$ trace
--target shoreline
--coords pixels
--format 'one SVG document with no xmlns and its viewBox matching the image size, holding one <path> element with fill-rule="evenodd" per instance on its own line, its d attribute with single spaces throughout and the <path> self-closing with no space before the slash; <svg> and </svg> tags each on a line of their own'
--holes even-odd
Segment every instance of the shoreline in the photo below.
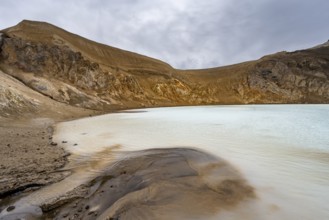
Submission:
<svg viewBox="0 0 329 220">
<path fill-rule="evenodd" d="M 72 189 L 66 191 L 62 194 L 58 195 L 50 193 L 40 206 L 28 202 L 31 197 L 41 201 L 44 193 L 48 190 L 53 192 L 57 190 L 55 186 L 63 186 L 67 188 L 69 183 L 80 175 L 78 170 L 69 166 L 74 164 L 74 160 L 68 159 L 70 152 L 64 146 L 66 141 L 53 140 L 53 129 L 56 124 L 84 118 L 84 116 L 66 120 L 57 120 L 41 118 L 17 120 L 7 120 L 6 126 L 0 126 L 0 138 L 6 137 L 0 146 L 1 150 L 11 158 L 10 162 L 3 160 L 0 166 L 5 163 L 8 168 L 1 173 L 1 179 L 9 181 L 1 181 L 0 190 L 0 219 L 5 219 L 8 213 L 10 217 L 21 217 L 26 210 L 29 216 L 52 218 L 56 217 L 65 218 L 80 214 L 84 217 L 89 216 L 91 212 L 94 217 L 101 213 L 95 213 L 86 209 L 82 213 L 74 204 L 79 202 L 80 206 L 88 206 L 90 193 L 91 189 L 98 186 L 103 181 L 107 181 L 106 185 L 120 184 L 116 187 L 108 191 L 118 193 L 116 200 L 127 194 L 128 200 L 132 199 L 138 204 L 142 201 L 138 198 L 129 194 L 138 188 L 131 185 L 123 186 L 130 181 L 139 184 L 141 178 L 149 178 L 142 173 L 160 169 L 165 164 L 171 165 L 167 172 L 176 172 L 176 177 L 172 180 L 160 172 L 159 177 L 152 180 L 157 186 L 149 185 L 150 189 L 157 189 L 155 194 L 145 194 L 151 198 L 158 197 L 165 200 L 169 195 L 159 193 L 162 187 L 167 188 L 168 192 L 179 189 L 184 191 L 184 195 L 196 199 L 201 192 L 205 193 L 204 198 L 210 202 L 214 199 L 224 207 L 234 206 L 241 200 L 248 200 L 256 198 L 253 190 L 238 172 L 226 162 L 216 159 L 211 156 L 196 150 L 183 148 L 150 150 L 143 153 L 130 152 L 133 158 L 119 162 L 121 168 L 114 170 L 110 167 L 106 168 L 113 172 L 108 174 L 105 173 L 99 176 L 92 175 L 86 178 L 85 182 Z M 221 185 L 221 180 L 215 183 L 212 179 L 209 190 L 202 179 L 207 171 L 197 171 L 190 167 L 189 163 L 199 163 L 200 158 L 202 163 L 219 163 L 218 172 L 228 172 L 225 167 L 231 170 L 233 184 L 227 184 Z M 183 184 L 186 175 L 183 171 L 188 169 L 195 186 L 188 187 Z M 149 168 L 147 164 L 152 160 L 156 161 L 157 156 L 150 158 L 153 154 L 158 155 L 158 160 L 162 160 L 164 164 L 159 164 Z M 93 197 L 97 197 L 101 193 L 108 190 L 104 186 L 93 192 Z M 231 192 L 235 193 L 232 203 L 227 204 L 223 201 L 231 198 Z M 176 169 L 175 164 L 181 166 L 186 160 L 186 168 Z M 210 212 L 216 212 L 217 208 L 209 204 Z M 181 183 L 175 183 L 175 178 L 182 178 Z M 146 167 L 141 170 L 136 168 L 142 164 Z M 78 169 L 83 170 L 84 165 L 78 164 Z M 164 178 L 164 182 L 156 183 L 160 178 Z M 202 187 L 196 194 L 195 187 Z M 38 207 L 35 212 L 30 210 L 34 207 Z M 108 166 L 101 163 L 99 168 Z M 111 198 L 111 194 L 107 194 L 106 199 Z M 184 203 L 189 203 L 183 195 Z M 109 210 L 105 209 L 103 213 L 108 214 Z M 219 192 L 212 195 L 213 190 Z M 175 155 L 180 155 L 178 161 Z M 93 168 L 87 165 L 85 169 Z M 202 209 L 208 209 L 206 204 Z M 136 173 L 141 176 L 136 178 Z M 124 189 L 125 194 L 120 193 Z M 107 204 L 103 197 L 103 203 Z M 114 203 L 116 199 L 110 199 Z M 206 214 L 200 209 L 200 213 Z M 119 111 L 110 113 L 121 113 Z M 176 161 L 172 165 L 172 160 Z M 171 182 L 168 186 L 167 181 Z M 193 209 L 198 210 L 197 206 Z M 173 217 L 177 214 L 173 213 Z"/>
<path fill-rule="evenodd" d="M 62 106 L 67 112 L 48 111 L 44 110 L 40 111 L 35 114 L 28 113 L 16 118 L 12 117 L 8 118 L 0 117 L 0 150 L 1 154 L 0 167 L 0 213 L 7 204 L 21 197 L 21 195 L 27 195 L 52 184 L 59 182 L 69 176 L 71 172 L 62 169 L 68 164 L 68 156 L 71 154 L 58 143 L 53 142 L 52 137 L 56 123 L 69 121 L 97 115 L 105 113 L 92 110 L 73 108 Z"/>
<path fill-rule="evenodd" d="M 325 168 L 319 169 L 318 165 L 326 165 L 325 156 L 319 153 L 311 157 L 304 148 L 292 149 L 289 140 L 296 142 L 297 135 L 306 131 L 299 126 L 300 118 L 317 121 L 317 114 L 313 114 L 309 107 L 303 107 L 303 111 L 290 107 L 284 107 L 281 111 L 265 109 L 259 105 L 258 110 L 245 108 L 235 110 L 245 112 L 244 117 L 239 120 L 227 121 L 229 115 L 236 116 L 232 109 L 222 108 L 215 109 L 203 108 L 205 112 L 197 110 L 179 109 L 161 111 L 152 109 L 150 113 L 144 115 L 144 111 L 118 112 L 120 114 L 81 119 L 74 121 L 68 120 L 56 124 L 53 139 L 71 155 L 69 162 L 64 169 L 73 173 L 63 180 L 24 197 L 18 201 L 7 205 L 0 215 L 0 219 L 6 219 L 7 215 L 11 217 L 23 217 L 22 212 L 41 217 L 63 219 L 73 218 L 77 216 L 86 219 L 92 219 L 109 216 L 114 218 L 131 219 L 126 216 L 136 216 L 145 211 L 145 219 L 167 219 L 160 214 L 168 208 L 172 213 L 173 218 L 190 213 L 185 207 L 192 207 L 195 212 L 192 216 L 198 216 L 202 219 L 219 219 L 210 217 L 208 214 L 239 217 L 248 215 L 254 219 L 276 219 L 280 216 L 284 219 L 311 215 L 306 209 L 297 215 L 293 210 L 298 206 L 293 203 L 297 201 L 294 194 L 306 199 L 304 205 L 318 211 L 318 216 L 327 216 L 326 212 L 321 210 L 322 200 L 326 198 L 325 194 L 318 195 L 313 189 L 321 190 L 328 179 L 322 176 L 327 172 Z M 249 128 L 247 137 L 242 135 L 245 124 L 274 135 L 261 138 L 255 130 Z M 222 200 L 228 201 L 235 192 L 239 195 L 246 195 L 231 206 Z M 298 127 L 298 132 L 290 132 L 290 137 L 282 129 L 290 130 L 289 125 Z M 290 188 L 290 182 L 303 178 L 306 184 L 296 181 L 296 187 Z M 292 120 L 282 126 L 277 117 Z M 309 145 L 315 141 L 306 139 L 300 147 Z M 313 173 L 303 172 L 304 162 Z M 267 121 L 274 121 L 281 129 L 277 130 L 277 126 L 268 125 Z M 321 128 L 327 129 L 325 122 L 315 124 Z M 181 214 L 173 207 L 179 207 L 183 210 Z M 315 112 L 324 113 L 322 108 L 317 108 Z M 266 127 L 256 123 L 255 117 Z M 315 194 L 312 198 L 307 197 L 308 193 Z M 324 142 L 319 141 L 317 146 L 321 147 Z M 197 137 L 207 137 L 204 141 Z M 212 207 L 220 208 L 205 211 Z M 220 194 L 217 199 L 216 188 Z M 209 187 L 216 187 L 208 192 Z M 202 125 L 197 129 L 192 129 L 196 126 Z M 178 130 L 170 129 L 178 126 Z M 197 204 L 189 204 L 193 200 Z M 8 212 L 11 204 L 13 209 Z M 37 207 L 38 211 L 30 210 Z M 241 136 L 250 138 L 244 140 Z M 192 117 L 196 121 L 189 121 Z M 134 112 L 140 115 L 129 114 Z M 202 122 L 197 118 L 202 117 Z M 317 126 L 313 131 L 318 131 Z M 287 144 L 282 147 L 282 142 Z M 203 113 L 207 113 L 206 119 Z M 136 209 L 130 207 L 141 207 Z"/>
</svg>

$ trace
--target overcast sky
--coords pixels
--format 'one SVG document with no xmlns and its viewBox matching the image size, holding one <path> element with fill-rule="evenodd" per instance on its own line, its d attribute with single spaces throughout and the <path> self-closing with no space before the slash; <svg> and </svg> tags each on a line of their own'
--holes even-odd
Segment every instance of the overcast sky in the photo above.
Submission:
<svg viewBox="0 0 329 220">
<path fill-rule="evenodd" d="M 23 19 L 45 21 L 95 41 L 160 59 L 177 68 L 203 68 L 221 66 L 259 58 L 267 54 L 285 50 L 289 51 L 311 47 L 329 40 L 329 0 L 323 0 L 74 0 L 9 0 L 0 2 L 0 29 L 15 25 Z"/>
</svg>

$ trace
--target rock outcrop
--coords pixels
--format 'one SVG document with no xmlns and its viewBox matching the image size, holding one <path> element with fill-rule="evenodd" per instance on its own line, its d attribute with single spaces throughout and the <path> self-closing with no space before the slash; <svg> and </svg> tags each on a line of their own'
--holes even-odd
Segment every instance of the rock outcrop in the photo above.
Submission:
<svg viewBox="0 0 329 220">
<path fill-rule="evenodd" d="M 51 99 L 68 105 L 97 110 L 104 110 L 139 107 L 210 104 L 280 103 L 329 103 L 329 48 L 324 44 L 310 49 L 291 52 L 282 52 L 264 57 L 259 60 L 218 68 L 199 70 L 176 70 L 164 62 L 137 54 L 93 42 L 46 23 L 30 21 L 23 21 L 16 26 L 1 31 L 0 38 L 0 67 L 3 72 L 13 77 L 35 91 Z M 6 100 L 10 91 L 1 83 L 0 87 L 3 91 L 1 95 L 1 100 Z M 26 101 L 19 101 L 24 106 L 34 109 L 35 104 Z"/>
<path fill-rule="evenodd" d="M 248 79 L 249 87 L 255 90 L 260 91 L 264 94 L 268 93 L 273 101 L 277 103 L 328 103 L 329 99 L 329 50 L 318 48 L 288 53 L 284 52 L 265 57 L 258 62 L 255 66 L 254 72 L 250 73 Z M 266 97 L 261 97 L 259 101 L 266 100 Z"/>
</svg>

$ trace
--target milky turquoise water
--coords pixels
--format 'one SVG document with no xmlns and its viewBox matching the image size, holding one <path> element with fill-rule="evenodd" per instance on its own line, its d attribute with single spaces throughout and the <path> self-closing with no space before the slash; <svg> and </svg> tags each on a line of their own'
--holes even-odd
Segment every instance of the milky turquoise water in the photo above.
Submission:
<svg viewBox="0 0 329 220">
<path fill-rule="evenodd" d="M 193 147 L 201 149 L 224 158 L 236 167 L 256 189 L 259 197 L 257 204 L 242 205 L 239 212 L 246 220 L 249 214 L 251 219 L 329 219 L 329 158 L 329 105 L 245 105 L 243 106 L 218 106 L 184 107 L 145 109 L 144 112 L 124 113 L 113 114 L 63 123 L 58 126 L 57 138 L 68 140 L 67 149 L 75 154 L 88 155 L 114 145 L 120 145 L 125 150 L 139 150 L 151 148 L 172 147 Z M 232 219 L 239 218 L 238 214 L 229 212 L 221 215 L 223 219 Z M 251 212 L 250 205 L 256 210 Z M 75 147 L 71 143 L 78 143 Z"/>
</svg>

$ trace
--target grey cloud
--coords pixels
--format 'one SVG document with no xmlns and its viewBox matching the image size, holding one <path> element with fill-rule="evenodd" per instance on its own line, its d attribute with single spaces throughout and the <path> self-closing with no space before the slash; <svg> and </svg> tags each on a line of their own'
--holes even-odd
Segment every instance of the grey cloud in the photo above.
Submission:
<svg viewBox="0 0 329 220">
<path fill-rule="evenodd" d="M 285 1 L 269 0 L 209 0 L 205 1 L 189 0 L 139 0 L 135 1 L 131 0 L 82 0 L 78 1 L 70 0 L 62 1 L 42 0 L 33 0 L 27 1 L 19 0 L 2 2 L 0 13 L 5 19 L 0 20 L 0 29 L 14 25 L 23 19 L 46 21 L 80 35 L 93 40 L 160 59 L 178 68 L 204 68 L 230 64 L 258 58 L 264 55 L 284 50 L 293 50 L 310 47 L 323 42 L 329 38 L 329 31 L 327 27 L 329 2 L 325 0 L 289 0 Z"/>
</svg>

